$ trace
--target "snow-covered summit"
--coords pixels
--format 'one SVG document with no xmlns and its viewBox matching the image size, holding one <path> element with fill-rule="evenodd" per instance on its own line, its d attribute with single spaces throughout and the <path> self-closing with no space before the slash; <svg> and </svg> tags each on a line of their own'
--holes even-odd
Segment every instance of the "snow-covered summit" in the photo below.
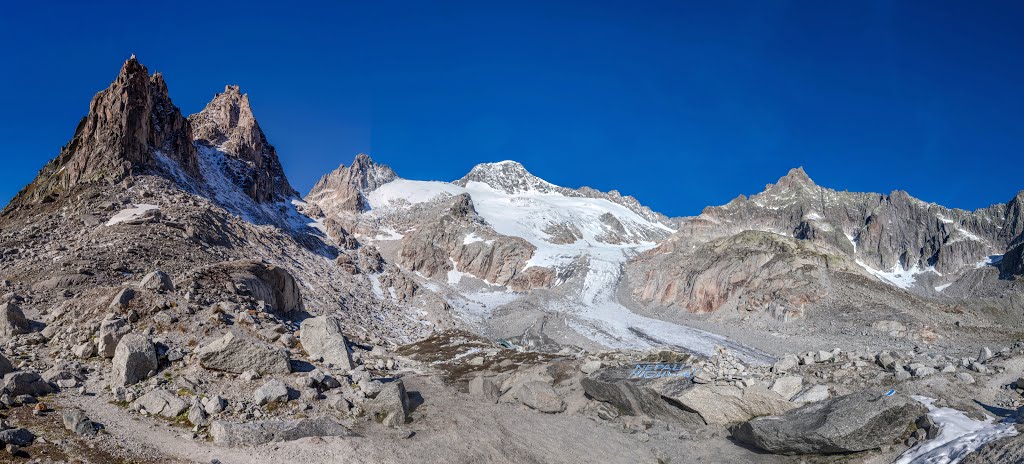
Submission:
<svg viewBox="0 0 1024 464">
<path fill-rule="evenodd" d="M 464 177 L 453 183 L 465 187 L 471 182 L 478 182 L 486 185 L 496 190 L 511 194 L 530 192 L 547 193 L 553 193 L 563 189 L 532 174 L 520 163 L 512 160 L 507 160 L 498 162 L 478 164 Z"/>
</svg>

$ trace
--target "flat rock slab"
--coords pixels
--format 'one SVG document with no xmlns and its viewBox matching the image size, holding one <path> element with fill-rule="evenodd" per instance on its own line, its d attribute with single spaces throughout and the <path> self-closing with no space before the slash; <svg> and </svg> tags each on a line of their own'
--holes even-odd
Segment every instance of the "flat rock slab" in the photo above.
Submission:
<svg viewBox="0 0 1024 464">
<path fill-rule="evenodd" d="M 253 338 L 233 332 L 228 332 L 222 337 L 201 348 L 197 352 L 201 365 L 205 368 L 239 374 L 245 371 L 252 371 L 261 375 L 274 374 L 287 374 L 291 371 L 288 352 Z"/>
<path fill-rule="evenodd" d="M 254 446 L 274 442 L 291 441 L 309 437 L 354 437 L 358 435 L 329 417 L 314 418 L 293 420 L 274 420 L 246 423 L 236 423 L 220 421 L 213 422 L 209 430 L 215 444 L 232 447 L 237 446 Z"/>
<path fill-rule="evenodd" d="M 883 392 L 870 390 L 802 406 L 779 416 L 757 418 L 733 428 L 732 435 L 738 440 L 775 454 L 824 454 L 857 452 L 879 448 L 898 439 L 916 419 L 927 413 L 927 409 L 918 402 L 905 395 L 897 394 L 885 397 Z"/>
<path fill-rule="evenodd" d="M 710 425 L 726 425 L 749 420 L 756 417 L 781 414 L 797 406 L 788 401 L 777 393 L 760 386 L 754 386 L 742 389 L 732 386 L 718 386 L 698 385 L 678 393 L 665 396 L 681 405 L 684 409 L 698 413 L 705 422 Z"/>
</svg>

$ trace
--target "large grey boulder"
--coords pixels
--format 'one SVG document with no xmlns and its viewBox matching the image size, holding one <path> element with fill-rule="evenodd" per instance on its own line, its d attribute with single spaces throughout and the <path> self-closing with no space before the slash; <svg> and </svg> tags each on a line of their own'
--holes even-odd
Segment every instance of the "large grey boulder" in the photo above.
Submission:
<svg viewBox="0 0 1024 464">
<path fill-rule="evenodd" d="M 133 402 L 131 406 L 136 410 L 145 410 L 148 414 L 157 415 L 168 418 L 175 418 L 187 410 L 189 405 L 186 401 L 175 394 L 169 391 L 158 388 L 148 392 Z"/>
<path fill-rule="evenodd" d="M 981 446 L 971 453 L 964 457 L 959 464 L 980 464 L 1003 463 L 1024 463 L 1024 433 L 1013 436 L 992 441 Z"/>
<path fill-rule="evenodd" d="M 29 371 L 18 371 L 9 373 L 3 376 L 1 391 L 12 396 L 25 395 L 38 396 L 54 392 L 55 388 L 44 380 L 38 373 Z"/>
<path fill-rule="evenodd" d="M 928 411 L 923 405 L 903 394 L 885 396 L 877 391 L 864 391 L 820 402 L 808 404 L 778 416 L 757 418 L 732 428 L 732 436 L 738 440 L 775 454 L 823 454 L 856 452 L 879 448 L 898 439 L 911 424 Z"/>
<path fill-rule="evenodd" d="M 228 332 L 222 337 L 201 348 L 196 351 L 201 364 L 204 368 L 239 374 L 245 371 L 253 371 L 260 375 L 275 374 L 286 374 L 291 372 L 288 352 L 254 338 L 233 332 Z"/>
<path fill-rule="evenodd" d="M 341 321 L 336 316 L 321 316 L 305 319 L 300 325 L 300 338 L 302 346 L 312 360 L 323 358 L 323 362 L 337 369 L 347 371 L 355 367 L 348 349 L 348 342 L 342 331 Z"/>
<path fill-rule="evenodd" d="M 254 391 L 254 402 L 259 405 L 265 405 L 269 403 L 280 402 L 287 402 L 289 394 L 287 387 L 282 380 L 274 379 L 269 381 Z"/>
<path fill-rule="evenodd" d="M 166 292 L 174 290 L 174 285 L 170 276 L 162 271 L 157 270 L 145 276 L 140 283 L 140 287 L 146 289 L 156 292 Z"/>
<path fill-rule="evenodd" d="M 0 304 L 0 337 L 9 337 L 29 333 L 32 331 L 32 322 L 26 318 L 21 308 L 12 302 Z"/>
<path fill-rule="evenodd" d="M 122 337 L 115 350 L 112 363 L 112 386 L 126 386 L 134 384 L 148 377 L 151 372 L 155 372 L 158 368 L 158 360 L 155 348 L 147 338 L 139 334 L 129 334 Z"/>
<path fill-rule="evenodd" d="M 403 382 L 397 379 L 392 381 L 385 383 L 375 395 L 362 404 L 362 408 L 368 412 L 374 419 L 388 426 L 395 427 L 399 426 L 405 423 L 410 408 L 409 401 Z"/>
<path fill-rule="evenodd" d="M 781 414 L 796 406 L 777 393 L 760 386 L 753 386 L 742 389 L 732 386 L 697 385 L 679 392 L 665 393 L 662 394 L 686 410 L 696 412 L 708 425 L 723 425 L 746 421 L 756 417 Z"/>
<path fill-rule="evenodd" d="M 114 352 L 119 342 L 123 336 L 130 332 L 130 328 L 127 320 L 117 317 L 104 319 L 101 323 L 97 334 L 98 344 L 97 348 L 99 355 L 106 358 L 110 358 L 114 356 Z"/>
<path fill-rule="evenodd" d="M 681 422 L 691 424 L 703 424 L 703 420 L 693 412 L 685 411 L 666 402 L 654 387 L 655 383 L 641 379 L 629 379 L 630 368 L 609 368 L 600 370 L 581 380 L 581 384 L 587 396 L 599 401 L 611 404 L 620 414 L 630 416 L 647 416 L 669 422 Z M 658 388 L 665 392 L 673 387 L 681 391 L 689 386 L 690 381 L 681 377 L 667 382 L 658 382 Z"/>
<path fill-rule="evenodd" d="M 215 421 L 210 425 L 209 432 L 215 444 L 226 446 L 252 446 L 275 442 L 291 441 L 309 437 L 352 437 L 357 435 L 333 419 L 328 417 L 313 418 L 293 420 L 274 420 L 246 423 L 236 423 L 220 421 Z"/>
<path fill-rule="evenodd" d="M 519 389 L 516 395 L 519 400 L 525 405 L 533 409 L 546 413 L 558 413 L 564 411 L 566 407 L 565 403 L 557 394 L 551 386 L 543 382 L 533 381 L 525 384 Z"/>
</svg>

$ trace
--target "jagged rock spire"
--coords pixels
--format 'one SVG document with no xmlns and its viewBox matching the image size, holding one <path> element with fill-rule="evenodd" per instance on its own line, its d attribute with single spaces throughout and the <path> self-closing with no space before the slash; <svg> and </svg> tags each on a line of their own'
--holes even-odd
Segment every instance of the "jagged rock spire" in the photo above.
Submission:
<svg viewBox="0 0 1024 464">
<path fill-rule="evenodd" d="M 334 171 L 322 177 L 306 197 L 307 202 L 317 204 L 325 213 L 330 214 L 342 212 L 360 212 L 369 209 L 364 195 L 397 178 L 395 172 L 386 165 L 374 163 L 368 155 L 360 153 L 349 167 L 342 165 Z"/>
<path fill-rule="evenodd" d="M 266 203 L 280 201 L 298 196 L 287 180 L 275 149 L 268 141 L 253 114 L 247 94 L 242 94 L 238 85 L 227 85 L 223 93 L 218 93 L 201 112 L 189 116 L 196 143 L 218 150 L 224 154 L 241 162 L 236 164 L 232 177 L 247 194 L 257 202 Z"/>
<path fill-rule="evenodd" d="M 147 69 L 132 55 L 123 65 L 117 77 L 110 86 L 93 97 L 88 114 L 81 120 L 71 141 L 63 147 L 59 155 L 44 167 L 37 178 L 17 195 L 12 205 L 30 203 L 55 196 L 80 184 L 97 182 L 106 183 L 116 182 L 131 174 L 160 168 L 158 153 L 178 163 L 181 169 L 197 178 L 201 177 L 189 125 L 168 95 L 166 84 L 159 73 L 150 76 Z"/>
</svg>

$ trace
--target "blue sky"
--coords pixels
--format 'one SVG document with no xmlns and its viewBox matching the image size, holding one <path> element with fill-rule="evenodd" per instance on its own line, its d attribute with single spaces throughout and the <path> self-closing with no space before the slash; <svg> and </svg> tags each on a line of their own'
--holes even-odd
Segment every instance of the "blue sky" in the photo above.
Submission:
<svg viewBox="0 0 1024 464">
<path fill-rule="evenodd" d="M 926 201 L 971 209 L 1009 200 L 1024 184 L 1024 115 L 1024 4 L 1017 2 L 769 1 L 721 2 L 358 2 L 315 5 L 205 2 L 192 4 L 158 2 L 102 3 L 20 2 L 6 6 L 0 21 L 0 39 L 5 44 L 0 67 L 0 203 L 6 203 L 69 140 L 92 95 L 109 84 L 128 55 L 165 74 L 173 100 L 187 114 L 200 110 L 226 84 L 237 84 L 249 95 L 257 117 L 281 157 L 290 180 L 304 194 L 322 174 L 364 152 L 410 179 L 455 180 L 479 162 L 515 159 L 539 176 L 557 184 L 619 190 L 668 215 L 689 215 L 742 194 L 755 193 L 801 164 L 818 184 L 840 189 L 887 192 L 899 187 Z"/>
</svg>

